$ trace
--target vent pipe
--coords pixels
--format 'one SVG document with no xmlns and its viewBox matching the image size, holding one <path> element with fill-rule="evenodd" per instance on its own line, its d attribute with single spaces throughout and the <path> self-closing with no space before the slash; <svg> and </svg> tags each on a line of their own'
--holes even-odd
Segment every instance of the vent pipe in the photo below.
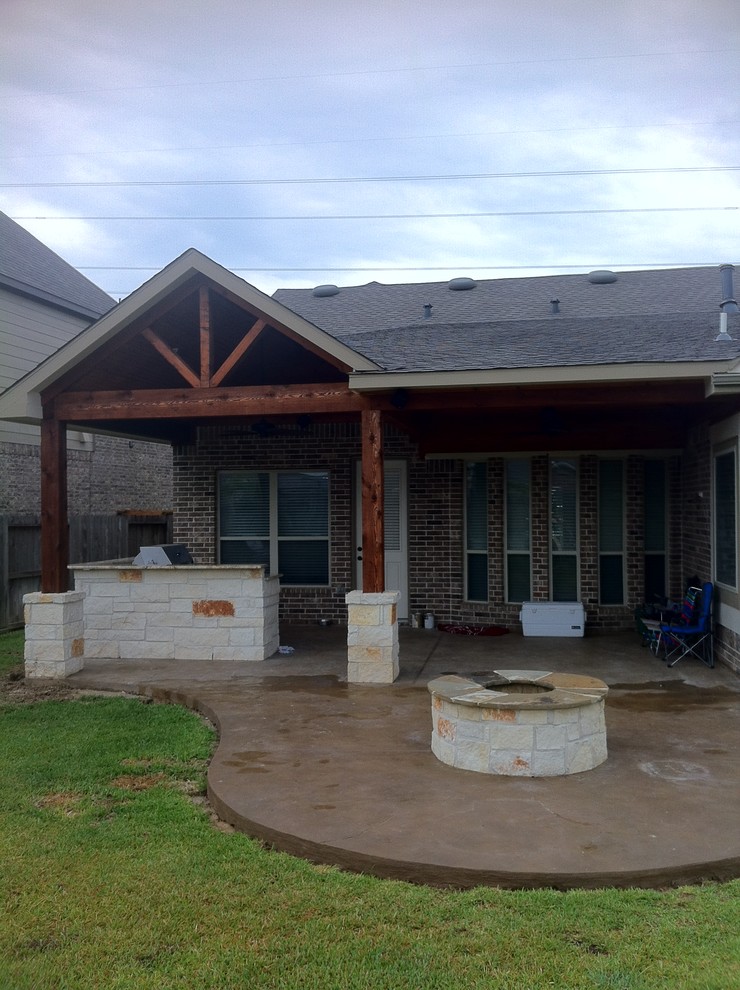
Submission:
<svg viewBox="0 0 740 990">
<path fill-rule="evenodd" d="M 731 341 L 733 340 L 728 331 L 728 313 L 738 313 L 738 304 L 734 297 L 733 282 L 734 265 L 730 264 L 722 264 L 720 268 L 723 298 L 720 304 L 720 329 L 715 341 Z"/>
<path fill-rule="evenodd" d="M 430 319 L 432 314 L 432 304 L 425 304 L 423 308 L 424 308 L 424 319 Z"/>
<path fill-rule="evenodd" d="M 556 298 L 550 300 L 551 309 L 551 313 L 554 315 L 560 313 L 560 300 Z"/>
<path fill-rule="evenodd" d="M 733 281 L 734 265 L 730 264 L 723 264 L 719 266 L 721 278 L 723 299 L 719 306 L 723 313 L 737 313 L 739 309 L 737 301 L 734 297 Z"/>
</svg>

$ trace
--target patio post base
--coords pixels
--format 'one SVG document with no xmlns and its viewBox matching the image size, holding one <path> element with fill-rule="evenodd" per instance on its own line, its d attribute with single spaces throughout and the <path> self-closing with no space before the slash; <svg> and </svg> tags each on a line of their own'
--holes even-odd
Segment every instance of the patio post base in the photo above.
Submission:
<svg viewBox="0 0 740 990">
<path fill-rule="evenodd" d="M 345 600 L 348 606 L 348 658 L 347 679 L 348 683 L 365 683 L 392 684 L 399 675 L 399 644 L 397 610 L 401 592 L 364 593 L 359 590 L 347 593 Z"/>
<path fill-rule="evenodd" d="M 25 636 L 24 659 L 26 678 L 40 678 L 63 679 L 83 668 L 85 647 L 83 613 L 84 592 L 74 591 L 63 593 L 32 593 L 24 596 Z"/>
</svg>

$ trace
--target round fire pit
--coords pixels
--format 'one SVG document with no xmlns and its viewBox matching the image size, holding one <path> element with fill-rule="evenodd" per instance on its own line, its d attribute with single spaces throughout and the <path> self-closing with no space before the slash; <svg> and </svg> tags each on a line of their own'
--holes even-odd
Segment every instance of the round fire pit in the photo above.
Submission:
<svg viewBox="0 0 740 990">
<path fill-rule="evenodd" d="M 475 679 L 449 675 L 430 681 L 428 688 L 432 696 L 432 751 L 439 760 L 453 767 L 498 775 L 535 777 L 573 774 L 594 768 L 607 759 L 604 701 L 609 689 L 602 680 L 582 675 L 524 670 L 500 670 Z"/>
</svg>

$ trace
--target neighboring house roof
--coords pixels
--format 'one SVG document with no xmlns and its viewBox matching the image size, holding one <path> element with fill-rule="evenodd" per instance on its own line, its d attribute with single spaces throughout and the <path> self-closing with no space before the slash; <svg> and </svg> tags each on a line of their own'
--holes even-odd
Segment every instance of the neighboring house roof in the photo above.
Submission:
<svg viewBox="0 0 740 990">
<path fill-rule="evenodd" d="M 378 283 L 342 288 L 331 295 L 309 289 L 280 289 L 273 297 L 389 371 L 416 372 L 558 367 L 644 363 L 716 362 L 740 357 L 740 319 L 731 317 L 735 341 L 717 341 L 722 286 L 718 269 L 705 267 L 614 273 L 613 281 L 590 281 L 586 274 L 479 280 L 466 290 L 451 289 L 449 282 L 385 285 Z M 553 312 L 552 300 L 558 300 L 557 313 Z"/>
<path fill-rule="evenodd" d="M 53 306 L 75 313 L 92 320 L 96 319 L 111 309 L 116 303 L 111 297 L 22 227 L 0 211 L 0 285 Z"/>
</svg>

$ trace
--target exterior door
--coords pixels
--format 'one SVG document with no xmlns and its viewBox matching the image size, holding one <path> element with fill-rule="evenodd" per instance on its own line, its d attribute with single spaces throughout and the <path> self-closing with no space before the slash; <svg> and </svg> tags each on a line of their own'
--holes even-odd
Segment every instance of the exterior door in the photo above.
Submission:
<svg viewBox="0 0 740 990">
<path fill-rule="evenodd" d="M 407 503 L 407 465 L 405 461 L 385 460 L 384 465 L 384 517 L 385 589 L 391 591 L 399 591 L 401 596 L 398 607 L 398 619 L 409 619 L 407 542 L 408 536 Z M 356 587 L 362 588 L 361 536 L 362 532 L 361 491 L 361 462 L 356 464 L 355 503 L 355 531 Z"/>
</svg>

